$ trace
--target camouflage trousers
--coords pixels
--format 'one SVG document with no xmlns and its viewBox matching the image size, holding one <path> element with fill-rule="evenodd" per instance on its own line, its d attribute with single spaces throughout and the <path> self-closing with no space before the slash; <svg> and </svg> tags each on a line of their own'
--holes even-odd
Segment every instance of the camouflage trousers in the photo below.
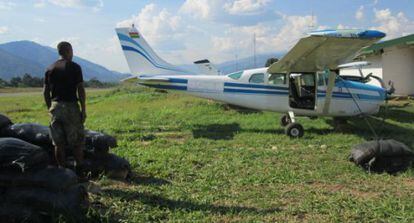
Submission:
<svg viewBox="0 0 414 223">
<path fill-rule="evenodd" d="M 49 110 L 51 117 L 50 128 L 50 132 L 53 144 L 53 145 L 62 147 L 67 146 L 72 147 L 83 146 L 85 142 L 84 126 L 82 122 L 81 113 L 79 106 L 77 102 L 59 102 L 53 101 L 51 106 Z"/>
</svg>

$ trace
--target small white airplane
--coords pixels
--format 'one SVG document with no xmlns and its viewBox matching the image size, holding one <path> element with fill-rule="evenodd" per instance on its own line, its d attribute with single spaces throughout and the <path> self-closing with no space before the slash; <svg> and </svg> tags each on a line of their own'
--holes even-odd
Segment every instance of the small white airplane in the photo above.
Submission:
<svg viewBox="0 0 414 223">
<path fill-rule="evenodd" d="M 219 71 L 206 60 L 198 61 L 194 63 L 200 66 L 203 73 L 195 74 L 168 63 L 157 55 L 134 26 L 127 28 L 117 28 L 116 31 L 131 72 L 134 76 L 123 81 L 130 82 L 136 82 L 141 85 L 161 89 L 181 91 L 197 97 L 205 98 L 252 109 L 270 111 L 287 114 L 281 118 L 281 125 L 285 127 L 286 134 L 291 137 L 302 137 L 304 133 L 303 127 L 295 121 L 295 116 L 305 116 L 313 118 L 320 116 L 329 116 L 340 119 L 346 117 L 375 114 L 384 103 L 387 96 L 387 89 L 355 81 L 343 79 L 339 76 L 339 66 L 344 67 L 344 63 L 350 61 L 363 48 L 371 45 L 386 36 L 382 32 L 370 30 L 328 30 L 311 32 L 307 37 L 301 39 L 282 59 L 268 67 L 246 70 L 224 75 L 218 75 Z"/>
</svg>

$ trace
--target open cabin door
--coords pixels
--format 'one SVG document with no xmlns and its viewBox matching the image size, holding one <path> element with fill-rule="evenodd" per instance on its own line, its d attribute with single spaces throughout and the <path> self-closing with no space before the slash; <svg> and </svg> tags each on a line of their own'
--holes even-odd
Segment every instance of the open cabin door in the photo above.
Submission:
<svg viewBox="0 0 414 223">
<path fill-rule="evenodd" d="M 291 72 L 289 75 L 289 106 L 295 109 L 316 110 L 317 92 L 318 87 L 317 84 L 317 77 L 316 73 L 312 72 Z"/>
</svg>

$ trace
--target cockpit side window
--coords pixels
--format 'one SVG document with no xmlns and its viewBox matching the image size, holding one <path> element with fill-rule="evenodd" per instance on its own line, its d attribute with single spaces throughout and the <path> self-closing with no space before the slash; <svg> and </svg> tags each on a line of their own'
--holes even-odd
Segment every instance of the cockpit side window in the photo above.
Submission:
<svg viewBox="0 0 414 223">
<path fill-rule="evenodd" d="M 232 78 L 232 79 L 236 80 L 240 79 L 243 73 L 243 71 L 239 71 L 241 72 L 237 72 L 229 74 L 228 77 Z"/>
<path fill-rule="evenodd" d="M 251 75 L 251 76 L 249 80 L 249 83 L 255 83 L 257 84 L 264 83 L 264 73 L 258 73 Z"/>
<path fill-rule="evenodd" d="M 274 85 L 285 85 L 286 83 L 286 74 L 284 73 L 271 73 L 273 74 L 269 74 L 268 83 Z"/>
<path fill-rule="evenodd" d="M 328 74 L 325 72 L 321 72 L 319 73 L 318 74 L 318 86 L 324 86 L 328 84 Z"/>
<path fill-rule="evenodd" d="M 300 79 L 301 83 L 300 81 L 301 86 L 315 86 L 315 77 L 313 73 L 303 73 L 304 74 L 301 74 Z"/>
</svg>

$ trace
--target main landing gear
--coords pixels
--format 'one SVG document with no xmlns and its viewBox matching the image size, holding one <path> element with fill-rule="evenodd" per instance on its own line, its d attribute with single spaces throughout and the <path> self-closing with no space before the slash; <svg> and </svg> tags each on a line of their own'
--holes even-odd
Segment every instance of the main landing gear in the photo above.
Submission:
<svg viewBox="0 0 414 223">
<path fill-rule="evenodd" d="M 281 126 L 285 127 L 285 134 L 292 138 L 299 138 L 303 136 L 304 134 L 304 130 L 302 125 L 298 123 L 295 122 L 294 113 L 292 112 L 288 112 L 288 114 L 281 117 L 280 122 Z"/>
</svg>

